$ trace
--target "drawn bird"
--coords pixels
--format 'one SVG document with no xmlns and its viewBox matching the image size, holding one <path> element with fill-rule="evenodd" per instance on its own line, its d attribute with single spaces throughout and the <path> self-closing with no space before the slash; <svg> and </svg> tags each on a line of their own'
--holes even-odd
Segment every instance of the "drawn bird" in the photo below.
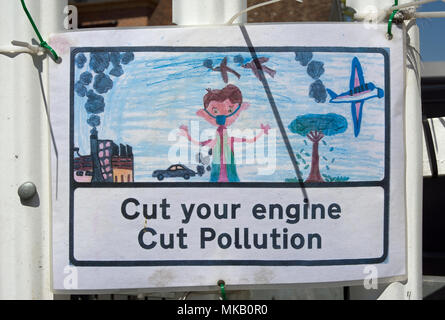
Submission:
<svg viewBox="0 0 445 320">
<path fill-rule="evenodd" d="M 275 77 L 276 71 L 264 65 L 264 63 L 268 62 L 270 58 L 264 57 L 260 57 L 258 58 L 254 58 L 251 62 L 244 64 L 240 66 L 247 69 L 251 69 L 255 76 L 260 80 L 261 80 L 258 68 L 259 65 L 262 71 L 270 75 L 273 79 Z"/>
<path fill-rule="evenodd" d="M 229 72 L 233 74 L 239 79 L 240 79 L 241 75 L 229 67 L 227 65 L 227 57 L 225 57 L 222 61 L 220 65 L 220 66 L 213 68 L 213 62 L 209 59 L 205 60 L 203 64 L 204 66 L 213 71 L 216 71 L 221 73 L 222 78 L 225 83 L 228 83 L 228 74 Z"/>
<path fill-rule="evenodd" d="M 351 74 L 350 78 L 349 91 L 338 94 L 329 89 L 326 89 L 331 98 L 330 103 L 351 103 L 351 110 L 354 127 L 354 134 L 356 138 L 359 135 L 361 126 L 363 107 L 365 101 L 371 99 L 384 97 L 384 91 L 376 86 L 372 83 L 366 83 L 364 79 L 363 71 L 360 63 L 357 57 L 354 57 L 352 61 Z"/>
</svg>

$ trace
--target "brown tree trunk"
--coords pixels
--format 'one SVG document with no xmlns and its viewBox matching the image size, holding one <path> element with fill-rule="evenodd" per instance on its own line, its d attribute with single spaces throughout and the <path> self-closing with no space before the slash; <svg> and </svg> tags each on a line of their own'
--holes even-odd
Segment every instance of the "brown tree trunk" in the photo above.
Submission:
<svg viewBox="0 0 445 320">
<path fill-rule="evenodd" d="M 313 143 L 312 153 L 311 170 L 309 175 L 305 182 L 324 182 L 323 178 L 321 176 L 319 168 L 319 154 L 318 150 L 319 146 L 319 142 L 324 136 L 323 134 L 316 131 L 314 132 L 311 131 L 307 136 L 309 140 Z"/>
</svg>

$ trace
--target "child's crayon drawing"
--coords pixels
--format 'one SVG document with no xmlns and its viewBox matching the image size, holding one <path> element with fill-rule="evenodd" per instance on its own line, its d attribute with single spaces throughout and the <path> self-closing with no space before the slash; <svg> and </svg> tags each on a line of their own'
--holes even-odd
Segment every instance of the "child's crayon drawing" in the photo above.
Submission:
<svg viewBox="0 0 445 320">
<path fill-rule="evenodd" d="M 73 176 L 76 183 L 192 182 L 277 182 L 286 183 L 297 182 L 318 183 L 368 181 L 380 181 L 385 177 L 385 111 L 385 57 L 380 51 L 346 52 L 340 49 L 318 51 L 307 48 L 260 50 L 255 58 L 246 49 L 220 52 L 197 49 L 193 51 L 134 50 L 110 48 L 92 51 L 78 49 L 74 57 L 73 94 L 74 138 L 73 153 Z M 266 92 L 263 85 L 266 80 L 271 93 Z M 275 102 L 276 110 L 271 107 L 271 96 Z"/>
</svg>

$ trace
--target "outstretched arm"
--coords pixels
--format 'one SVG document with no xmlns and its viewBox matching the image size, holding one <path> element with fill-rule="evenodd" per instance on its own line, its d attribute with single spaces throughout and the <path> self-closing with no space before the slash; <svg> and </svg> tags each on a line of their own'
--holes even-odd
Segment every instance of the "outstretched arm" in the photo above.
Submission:
<svg viewBox="0 0 445 320">
<path fill-rule="evenodd" d="M 178 135 L 184 136 L 185 137 L 191 142 L 196 145 L 202 146 L 206 146 L 211 147 L 215 144 L 216 140 L 217 139 L 211 139 L 204 141 L 198 141 L 192 138 L 188 131 L 188 127 L 184 125 L 181 125 L 179 129 Z"/>
<path fill-rule="evenodd" d="M 238 138 L 234 137 L 232 138 L 234 142 L 240 142 L 253 143 L 257 141 L 263 134 L 266 134 L 267 136 L 269 129 L 270 131 L 270 126 L 261 124 L 261 127 L 262 131 L 253 138 L 249 139 L 245 138 Z"/>
</svg>

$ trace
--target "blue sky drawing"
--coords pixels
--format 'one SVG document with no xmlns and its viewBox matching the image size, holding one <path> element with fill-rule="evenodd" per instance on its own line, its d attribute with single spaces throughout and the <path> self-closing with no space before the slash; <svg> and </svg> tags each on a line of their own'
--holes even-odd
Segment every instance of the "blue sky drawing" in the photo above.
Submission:
<svg viewBox="0 0 445 320">
<path fill-rule="evenodd" d="M 204 135 L 213 135 L 216 129 L 195 114 L 202 106 L 202 100 L 207 88 L 220 89 L 226 85 L 218 72 L 212 71 L 203 66 L 203 60 L 212 59 L 216 67 L 227 55 L 229 67 L 241 74 L 240 79 L 229 73 L 229 82 L 241 88 L 245 102 L 249 102 L 250 106 L 231 128 L 236 129 L 259 129 L 261 124 L 268 124 L 277 131 L 276 150 L 276 168 L 272 174 L 260 174 L 258 169 L 266 166 L 260 163 L 248 164 L 244 162 L 236 165 L 241 182 L 283 182 L 288 178 L 295 178 L 296 174 L 279 130 L 263 86 L 250 69 L 241 68 L 233 59 L 236 55 L 242 55 L 247 63 L 251 60 L 249 52 L 135 52 L 135 60 L 124 66 L 125 73 L 120 78 L 112 77 L 115 86 L 104 96 L 106 105 L 104 113 L 100 114 L 101 123 L 98 127 L 99 139 L 112 139 L 116 143 L 130 144 L 133 148 L 135 165 L 135 182 L 147 182 L 156 181 L 151 172 L 157 169 L 165 169 L 169 166 L 168 153 L 176 138 L 175 131 L 183 124 L 192 127 L 192 122 L 199 125 L 200 132 Z M 309 113 L 336 113 L 345 117 L 348 122 L 348 128 L 345 133 L 324 138 L 319 147 L 321 173 L 331 176 L 345 176 L 351 181 L 381 181 L 384 177 L 384 157 L 385 141 L 384 137 L 385 99 L 373 99 L 365 102 L 360 135 L 355 139 L 350 108 L 350 104 L 316 103 L 309 95 L 309 87 L 314 81 L 307 73 L 306 68 L 295 60 L 295 52 L 257 52 L 258 56 L 270 58 L 265 65 L 277 71 L 275 78 L 266 77 L 294 152 L 299 153 L 306 163 L 299 161 L 303 178 L 307 178 L 310 168 L 305 168 L 311 161 L 312 146 L 308 139 L 292 133 L 287 127 L 297 116 Z M 352 58 L 358 57 L 362 66 L 366 82 L 373 82 L 376 86 L 384 89 L 384 56 L 378 53 L 313 52 L 313 59 L 324 63 L 325 72 L 319 77 L 326 87 L 338 93 L 348 90 Z M 91 128 L 87 123 L 88 118 L 84 106 L 87 99 L 74 95 L 74 142 L 82 154 L 89 154 L 89 133 Z M 89 70 L 89 64 L 85 63 L 84 67 L 75 69 L 75 82 L 79 79 L 80 73 Z M 185 163 L 191 169 L 196 170 L 195 153 L 189 156 L 191 163 Z M 209 173 L 201 177 L 194 177 L 190 181 L 209 181 Z M 257 149 L 268 143 L 267 136 L 265 140 L 257 142 Z M 185 181 L 180 178 L 173 178 L 166 181 Z M 181 143 L 186 144 L 185 138 L 181 137 Z M 208 151 L 203 147 L 203 154 Z M 270 150 L 266 147 L 266 155 Z"/>
</svg>

